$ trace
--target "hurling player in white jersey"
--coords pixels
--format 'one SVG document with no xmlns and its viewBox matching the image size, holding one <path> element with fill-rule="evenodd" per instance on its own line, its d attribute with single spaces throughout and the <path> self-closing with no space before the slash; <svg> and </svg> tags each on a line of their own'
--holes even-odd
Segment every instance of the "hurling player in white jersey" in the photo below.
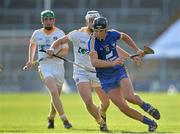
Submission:
<svg viewBox="0 0 180 134">
<path fill-rule="evenodd" d="M 54 119 L 57 111 L 63 123 L 64 127 L 68 129 L 72 127 L 67 118 L 63 109 L 62 103 L 59 96 L 60 96 L 64 79 L 64 61 L 60 59 L 56 58 L 47 58 L 47 54 L 43 52 L 40 52 L 39 50 L 46 50 L 51 46 L 52 42 L 65 35 L 63 31 L 55 27 L 55 15 L 53 11 L 49 10 L 44 10 L 46 11 L 41 12 L 41 20 L 43 27 L 43 28 L 34 31 L 30 40 L 29 49 L 29 56 L 27 64 L 26 63 L 27 68 L 32 68 L 36 49 L 38 46 L 38 58 L 42 60 L 39 64 L 39 70 L 41 78 L 44 83 L 48 89 L 51 95 L 50 110 L 48 117 L 48 128 L 54 128 Z M 68 44 L 64 44 L 62 45 L 63 47 L 59 50 L 58 54 L 64 56 L 67 54 L 68 50 Z"/>
<path fill-rule="evenodd" d="M 103 131 L 108 131 L 108 129 L 106 125 L 106 112 L 108 108 L 110 103 L 108 98 L 103 90 L 101 90 L 99 79 L 97 78 L 95 73 L 89 72 L 77 66 L 74 66 L 74 68 L 73 77 L 75 81 L 80 95 L 82 99 L 85 104 L 88 111 L 94 118 L 100 126 L 100 130 Z M 88 41 L 89 37 L 92 32 L 91 27 L 92 29 L 92 23 L 94 19 L 95 18 L 100 16 L 100 14 L 96 11 L 88 11 L 85 17 L 86 23 L 87 26 L 83 27 L 79 30 L 75 30 L 64 36 L 55 41 L 47 51 L 47 52 L 51 57 L 54 52 L 54 48 L 55 49 L 63 44 L 68 42 L 72 42 L 73 46 L 75 61 L 78 64 L 80 64 L 88 68 L 94 69 L 94 68 L 91 64 L 88 53 Z M 91 93 L 93 88 L 94 88 L 101 102 L 100 106 L 97 108 L 92 99 L 92 95 Z"/>
</svg>

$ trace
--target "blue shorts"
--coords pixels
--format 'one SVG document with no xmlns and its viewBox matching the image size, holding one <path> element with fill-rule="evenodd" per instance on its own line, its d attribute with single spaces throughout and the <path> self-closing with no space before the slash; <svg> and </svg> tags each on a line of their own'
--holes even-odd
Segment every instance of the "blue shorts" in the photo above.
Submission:
<svg viewBox="0 0 180 134">
<path fill-rule="evenodd" d="M 120 81 L 125 78 L 129 78 L 128 77 L 125 67 L 122 72 L 122 70 L 119 72 L 120 73 L 111 78 L 107 79 L 100 79 L 101 85 L 103 90 L 107 93 L 111 90 L 115 88 L 121 87 L 120 86 Z"/>
</svg>

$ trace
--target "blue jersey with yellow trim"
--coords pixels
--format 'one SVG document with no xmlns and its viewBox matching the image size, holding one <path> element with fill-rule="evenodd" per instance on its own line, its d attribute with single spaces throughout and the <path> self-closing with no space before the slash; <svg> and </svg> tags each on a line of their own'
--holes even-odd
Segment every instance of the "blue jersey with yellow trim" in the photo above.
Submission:
<svg viewBox="0 0 180 134">
<path fill-rule="evenodd" d="M 106 37 L 103 41 L 101 41 L 96 38 L 92 37 L 92 35 L 91 34 L 88 44 L 89 53 L 90 52 L 95 50 L 96 51 L 98 55 L 98 59 L 105 60 L 105 61 L 110 60 L 108 61 L 113 61 L 119 57 L 117 52 L 116 47 L 117 42 L 120 38 L 120 32 L 113 30 L 108 30 Z M 124 65 L 116 65 L 116 66 L 104 68 L 96 68 L 97 77 L 101 80 L 106 79 L 110 79 L 114 77 L 114 76 L 121 75 L 123 72 L 124 74 L 124 69 L 121 68 L 124 68 Z M 93 38 L 95 39 L 92 39 Z"/>
</svg>

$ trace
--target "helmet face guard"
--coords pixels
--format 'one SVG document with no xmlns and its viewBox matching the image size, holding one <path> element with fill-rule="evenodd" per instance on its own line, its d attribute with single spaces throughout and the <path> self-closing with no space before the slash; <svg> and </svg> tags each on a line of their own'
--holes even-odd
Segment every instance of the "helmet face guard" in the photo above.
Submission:
<svg viewBox="0 0 180 134">
<path fill-rule="evenodd" d="M 86 21 L 87 20 L 91 18 L 101 17 L 100 16 L 100 15 L 98 11 L 88 11 L 85 17 Z"/>
<path fill-rule="evenodd" d="M 106 18 L 104 17 L 97 17 L 99 18 L 95 18 L 93 22 L 93 30 L 102 30 L 107 29 L 108 25 L 108 22 Z"/>
<path fill-rule="evenodd" d="M 86 23 L 89 28 L 92 29 L 93 20 L 98 17 L 100 17 L 100 15 L 98 11 L 88 11 L 85 17 Z"/>
</svg>

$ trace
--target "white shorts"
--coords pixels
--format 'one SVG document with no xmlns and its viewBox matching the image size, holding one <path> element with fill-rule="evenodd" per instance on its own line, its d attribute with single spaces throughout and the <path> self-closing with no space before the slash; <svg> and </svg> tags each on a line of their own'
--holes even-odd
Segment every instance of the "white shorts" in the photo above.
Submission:
<svg viewBox="0 0 180 134">
<path fill-rule="evenodd" d="M 57 85 L 62 86 L 62 85 L 64 81 L 64 65 L 62 64 L 51 64 L 53 63 L 49 64 L 43 64 L 45 63 L 41 64 L 40 63 L 39 70 L 40 76 L 42 80 L 42 82 L 45 78 L 49 77 L 53 77 L 55 80 Z"/>
<path fill-rule="evenodd" d="M 99 80 L 96 76 L 96 73 L 83 72 L 81 73 L 79 72 L 80 73 L 75 72 L 77 73 L 74 73 L 73 77 L 76 83 L 76 85 L 82 82 L 90 82 L 93 88 L 94 87 L 101 87 L 100 81 Z"/>
</svg>

